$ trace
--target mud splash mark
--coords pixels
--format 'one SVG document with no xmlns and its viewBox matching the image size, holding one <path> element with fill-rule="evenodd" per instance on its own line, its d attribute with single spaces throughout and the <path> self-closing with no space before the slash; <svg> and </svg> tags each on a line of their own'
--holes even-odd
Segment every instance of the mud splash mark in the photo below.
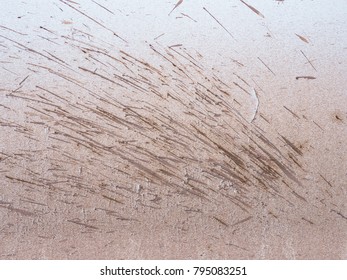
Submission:
<svg viewBox="0 0 347 280">
<path fill-rule="evenodd" d="M 276 75 L 268 65 L 259 57 L 257 57 L 260 62 L 275 76 L 276 76 Z"/>
<path fill-rule="evenodd" d="M 235 40 L 236 40 L 232 34 L 231 34 L 229 30 L 227 30 L 221 22 L 213 15 L 204 7 L 202 8 L 218 23 L 231 37 Z"/>
<path fill-rule="evenodd" d="M 295 33 L 296 36 L 302 41 L 308 44 L 309 43 L 308 39 L 307 39 L 304 37 L 300 35 Z"/>
<path fill-rule="evenodd" d="M 246 3 L 245 1 L 241 0 L 239 1 L 241 2 L 245 5 L 255 13 L 259 16 L 263 18 L 265 18 L 263 14 L 255 8 L 252 6 Z"/>
<path fill-rule="evenodd" d="M 301 49 L 300 51 L 304 57 L 305 57 L 307 61 L 316 72 L 317 70 L 314 66 L 312 62 Z"/>
<path fill-rule="evenodd" d="M 173 8 L 168 15 L 169 16 L 170 16 L 172 12 L 182 4 L 183 0 L 179 0 L 175 6 Z"/>
<path fill-rule="evenodd" d="M 317 78 L 313 76 L 296 76 L 295 78 L 296 80 L 303 79 L 310 80 L 314 80 Z"/>
<path fill-rule="evenodd" d="M 123 42 L 128 43 L 125 39 L 120 36 L 115 32 L 109 28 L 107 27 L 99 21 L 90 16 L 84 12 L 83 12 L 75 7 L 68 3 L 63 0 L 58 0 L 62 3 L 66 5 L 80 14 L 84 16 L 92 21 L 98 25 L 111 32 L 118 38 L 123 41 Z"/>
</svg>

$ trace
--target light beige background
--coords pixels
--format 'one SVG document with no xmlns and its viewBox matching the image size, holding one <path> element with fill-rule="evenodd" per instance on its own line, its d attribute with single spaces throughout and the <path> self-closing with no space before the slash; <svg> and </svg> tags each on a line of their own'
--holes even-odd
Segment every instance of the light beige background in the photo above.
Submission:
<svg viewBox="0 0 347 280">
<path fill-rule="evenodd" d="M 0 258 L 5 259 L 243 259 L 347 259 L 347 209 L 346 205 L 347 175 L 347 110 L 346 72 L 347 52 L 347 1 L 269 1 L 252 0 L 242 1 L 183 1 L 174 9 L 177 1 L 113 1 L 109 0 L 61 1 L 0 1 Z"/>
</svg>

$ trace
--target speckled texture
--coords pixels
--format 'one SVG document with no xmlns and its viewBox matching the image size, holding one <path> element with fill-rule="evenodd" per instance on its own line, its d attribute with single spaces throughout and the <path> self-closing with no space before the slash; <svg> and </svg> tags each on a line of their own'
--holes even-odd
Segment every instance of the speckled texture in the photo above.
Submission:
<svg viewBox="0 0 347 280">
<path fill-rule="evenodd" d="M 105 1 L 49 1 L 0 1 L 0 9 L 4 15 L 0 22 L 0 259 L 347 259 L 347 209 L 346 205 L 347 175 L 347 93 L 346 89 L 347 37 L 347 3 L 343 0 L 336 1 L 332 4 L 325 1 Z"/>
</svg>

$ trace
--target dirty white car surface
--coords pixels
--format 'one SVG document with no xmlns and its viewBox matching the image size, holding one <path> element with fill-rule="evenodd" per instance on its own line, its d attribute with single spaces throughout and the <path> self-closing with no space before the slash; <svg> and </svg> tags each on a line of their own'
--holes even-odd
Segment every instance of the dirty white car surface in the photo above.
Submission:
<svg viewBox="0 0 347 280">
<path fill-rule="evenodd" d="M 279 259 L 342 259 L 347 257 L 347 210 L 346 201 L 347 179 L 346 78 L 347 46 L 347 3 L 343 0 L 331 1 L 237 1 L 130 1 L 92 0 L 0 1 L 0 258 L 5 259 L 174 259 Z"/>
</svg>

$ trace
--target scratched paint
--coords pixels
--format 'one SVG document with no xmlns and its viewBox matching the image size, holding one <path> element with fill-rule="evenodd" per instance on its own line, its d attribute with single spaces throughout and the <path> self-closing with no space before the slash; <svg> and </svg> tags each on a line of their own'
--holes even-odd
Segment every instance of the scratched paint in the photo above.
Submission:
<svg viewBox="0 0 347 280">
<path fill-rule="evenodd" d="M 0 20 L 0 188 L 0 259 L 38 258 L 43 259 L 133 258 L 146 259 L 177 258 L 300 259 L 325 258 L 342 259 L 347 257 L 346 157 L 347 137 L 346 121 L 347 5 L 345 1 L 252 1 L 116 1 L 96 0 L 76 1 L 62 0 L 40 1 L 0 1 L 0 9 L 4 15 Z"/>
</svg>

